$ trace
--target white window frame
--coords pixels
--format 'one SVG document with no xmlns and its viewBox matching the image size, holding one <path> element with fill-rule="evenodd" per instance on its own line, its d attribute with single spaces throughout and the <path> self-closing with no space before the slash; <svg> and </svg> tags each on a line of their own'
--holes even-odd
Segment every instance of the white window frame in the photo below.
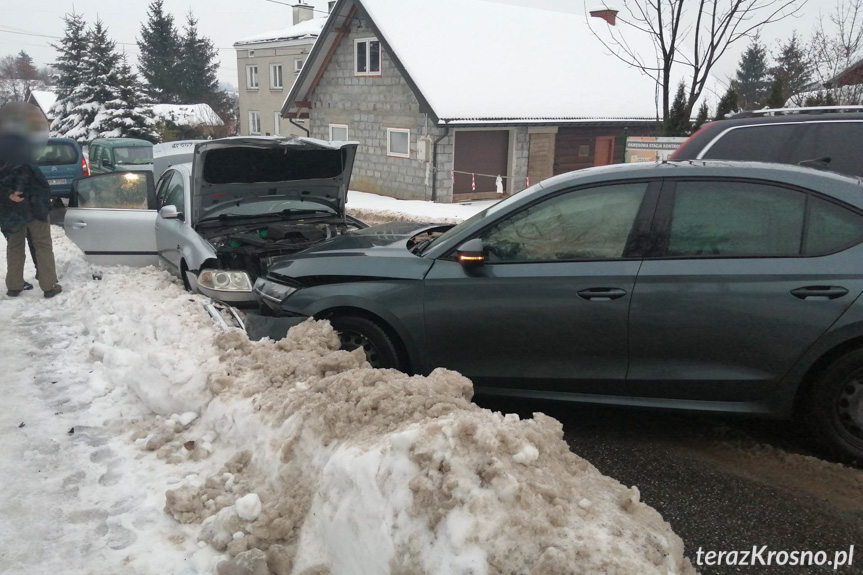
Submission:
<svg viewBox="0 0 863 575">
<path fill-rule="evenodd" d="M 329 141 L 349 141 L 349 125 L 336 123 L 330 123 L 329 126 Z M 345 133 L 345 138 L 337 138 L 333 136 L 334 129 L 344 129 Z"/>
<path fill-rule="evenodd" d="M 261 134 L 261 119 L 259 111 L 253 111 L 249 110 L 249 133 L 258 135 Z"/>
<path fill-rule="evenodd" d="M 255 50 L 251 49 L 249 50 L 248 51 L 248 57 L 251 58 L 255 57 Z"/>
<path fill-rule="evenodd" d="M 354 62 L 354 76 L 381 76 L 382 60 L 382 47 L 379 40 L 375 37 L 368 37 L 364 38 L 355 39 Z M 371 53 L 370 46 L 372 42 L 377 42 L 379 45 L 378 56 L 378 70 L 373 72 L 370 65 Z M 365 44 L 364 48 L 366 57 L 366 71 L 364 72 L 358 70 L 358 56 L 360 48 L 359 47 L 361 43 Z"/>
<path fill-rule="evenodd" d="M 279 90 L 283 89 L 284 87 L 282 64 L 280 63 L 269 63 L 270 77 L 270 89 Z"/>
<path fill-rule="evenodd" d="M 281 116 L 280 111 L 275 111 L 273 117 L 274 121 L 274 125 L 273 136 L 281 136 L 281 123 L 280 125 Z"/>
<path fill-rule="evenodd" d="M 302 69 L 304 64 L 304 60 L 302 59 L 294 59 L 294 69 L 295 73 L 299 73 Z"/>
<path fill-rule="evenodd" d="M 259 89 L 258 66 L 256 65 L 246 65 L 247 86 L 247 90 L 255 90 Z"/>
<path fill-rule="evenodd" d="M 410 129 L 400 128 L 387 128 L 387 156 L 403 158 L 409 159 L 411 157 L 410 152 L 411 133 Z M 394 151 L 392 149 L 392 133 L 406 133 L 408 137 L 407 142 L 407 152 L 405 153 Z"/>
</svg>

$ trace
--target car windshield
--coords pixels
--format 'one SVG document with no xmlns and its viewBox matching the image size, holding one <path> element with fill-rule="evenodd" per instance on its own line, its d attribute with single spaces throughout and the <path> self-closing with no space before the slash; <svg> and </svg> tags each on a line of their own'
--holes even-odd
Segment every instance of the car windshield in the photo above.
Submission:
<svg viewBox="0 0 863 575">
<path fill-rule="evenodd" d="M 77 164 L 78 159 L 78 155 L 74 146 L 69 143 L 63 143 L 49 142 L 40 153 L 36 159 L 37 166 L 51 166 Z"/>
<path fill-rule="evenodd" d="M 117 164 L 130 164 L 134 165 L 141 164 L 152 163 L 152 148 L 145 146 L 138 146 L 136 147 L 119 147 L 114 149 L 114 156 Z"/>
<path fill-rule="evenodd" d="M 217 219 L 221 217 L 240 217 L 279 216 L 296 212 L 319 212 L 323 215 L 334 215 L 335 211 L 324 205 L 308 201 L 277 199 L 273 200 L 267 200 L 249 201 L 241 203 L 232 203 L 208 212 L 201 221 Z"/>
</svg>

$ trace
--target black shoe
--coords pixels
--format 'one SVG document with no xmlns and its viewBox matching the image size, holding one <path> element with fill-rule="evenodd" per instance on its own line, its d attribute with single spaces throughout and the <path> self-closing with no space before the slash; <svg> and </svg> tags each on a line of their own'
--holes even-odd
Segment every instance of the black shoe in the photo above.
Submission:
<svg viewBox="0 0 863 575">
<path fill-rule="evenodd" d="M 23 290 L 7 290 L 6 295 L 9 297 L 17 297 L 21 294 Z"/>
<path fill-rule="evenodd" d="M 55 284 L 54 288 L 43 292 L 45 298 L 51 298 L 57 295 L 62 292 L 62 288 L 60 284 Z"/>
<path fill-rule="evenodd" d="M 34 286 L 28 282 L 25 281 L 23 284 L 22 290 L 25 291 L 33 290 Z"/>
</svg>

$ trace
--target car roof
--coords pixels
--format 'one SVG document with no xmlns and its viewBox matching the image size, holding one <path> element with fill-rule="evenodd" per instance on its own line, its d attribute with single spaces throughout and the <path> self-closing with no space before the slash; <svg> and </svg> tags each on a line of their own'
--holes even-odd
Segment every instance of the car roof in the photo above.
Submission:
<svg viewBox="0 0 863 575">
<path fill-rule="evenodd" d="M 91 145 L 98 143 L 102 145 L 118 145 L 126 147 L 145 146 L 152 146 L 152 143 L 144 140 L 129 138 L 102 138 L 91 141 Z"/>
<path fill-rule="evenodd" d="M 646 178 L 709 177 L 766 180 L 788 185 L 826 192 L 841 200 L 863 209 L 863 181 L 857 177 L 788 164 L 718 160 L 677 160 L 671 161 L 619 164 L 581 170 L 553 177 L 538 184 L 544 189 L 568 187 L 614 181 Z"/>
</svg>

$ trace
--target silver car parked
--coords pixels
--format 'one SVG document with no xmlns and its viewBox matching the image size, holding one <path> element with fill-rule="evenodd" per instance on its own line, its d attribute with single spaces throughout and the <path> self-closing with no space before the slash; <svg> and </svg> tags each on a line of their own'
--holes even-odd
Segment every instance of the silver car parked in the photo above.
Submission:
<svg viewBox="0 0 863 575">
<path fill-rule="evenodd" d="M 215 140 L 196 144 L 192 161 L 169 167 L 155 184 L 151 172 L 109 173 L 77 181 L 64 226 L 68 237 L 84 251 L 86 259 L 101 264 L 160 265 L 180 276 L 188 289 L 239 306 L 256 303 L 251 289 L 256 278 L 264 273 L 273 261 L 325 240 L 367 226 L 345 214 L 346 199 L 357 143 L 332 143 L 306 138 L 242 138 Z"/>
</svg>

